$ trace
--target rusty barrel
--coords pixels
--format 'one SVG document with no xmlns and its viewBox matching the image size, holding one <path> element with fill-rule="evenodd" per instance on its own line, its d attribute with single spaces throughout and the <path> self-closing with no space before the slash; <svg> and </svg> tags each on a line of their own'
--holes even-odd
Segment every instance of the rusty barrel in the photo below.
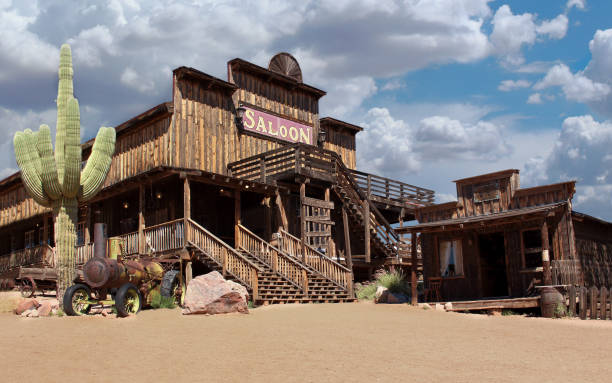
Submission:
<svg viewBox="0 0 612 383">
<path fill-rule="evenodd" d="M 549 318 L 555 317 L 555 312 L 560 305 L 565 306 L 564 297 L 556 288 L 550 287 L 544 287 L 541 291 L 540 301 L 540 305 L 542 317 Z"/>
<path fill-rule="evenodd" d="M 146 261 L 135 261 L 131 260 L 120 262 L 115 259 L 94 257 L 83 266 L 83 277 L 86 283 L 93 288 L 108 288 L 119 287 L 125 283 L 129 282 L 137 285 L 142 281 L 146 279 L 154 279 L 161 280 L 163 273 L 163 268 L 158 262 Z"/>
</svg>

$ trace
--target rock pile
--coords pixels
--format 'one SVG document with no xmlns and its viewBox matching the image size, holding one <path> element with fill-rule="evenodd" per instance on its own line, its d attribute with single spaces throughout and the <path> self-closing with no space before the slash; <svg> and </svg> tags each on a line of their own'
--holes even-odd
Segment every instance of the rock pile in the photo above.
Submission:
<svg viewBox="0 0 612 383">
<path fill-rule="evenodd" d="M 387 288 L 382 286 L 378 286 L 375 297 L 375 302 L 378 303 L 397 304 L 408 303 L 408 298 L 403 294 L 390 292 Z"/>
<path fill-rule="evenodd" d="M 232 281 L 226 281 L 218 271 L 199 276 L 191 280 L 188 284 L 184 302 L 183 314 L 214 314 L 238 312 L 241 313 L 248 313 L 248 293 L 245 287 Z"/>
<path fill-rule="evenodd" d="M 56 299 L 46 300 L 39 302 L 37 299 L 31 298 L 27 299 L 24 299 L 20 301 L 15 310 L 15 314 L 24 317 L 45 317 L 53 315 L 56 315 L 59 309 L 59 303 Z"/>
</svg>

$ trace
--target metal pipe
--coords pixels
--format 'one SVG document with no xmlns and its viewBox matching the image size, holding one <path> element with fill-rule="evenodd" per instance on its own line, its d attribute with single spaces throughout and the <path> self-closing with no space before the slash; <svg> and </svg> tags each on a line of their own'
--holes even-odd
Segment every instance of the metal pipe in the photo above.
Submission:
<svg viewBox="0 0 612 383">
<path fill-rule="evenodd" d="M 94 257 L 106 258 L 107 248 L 107 243 L 105 235 L 105 223 L 94 223 Z"/>
</svg>

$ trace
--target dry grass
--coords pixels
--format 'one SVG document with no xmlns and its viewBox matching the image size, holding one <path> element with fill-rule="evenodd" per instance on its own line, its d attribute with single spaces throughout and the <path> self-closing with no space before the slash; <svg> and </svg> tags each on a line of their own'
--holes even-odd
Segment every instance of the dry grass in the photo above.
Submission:
<svg viewBox="0 0 612 383">
<path fill-rule="evenodd" d="M 0 313 L 12 313 L 15 309 L 20 300 L 22 299 L 20 293 L 15 291 L 8 292 L 4 291 L 0 293 Z"/>
</svg>

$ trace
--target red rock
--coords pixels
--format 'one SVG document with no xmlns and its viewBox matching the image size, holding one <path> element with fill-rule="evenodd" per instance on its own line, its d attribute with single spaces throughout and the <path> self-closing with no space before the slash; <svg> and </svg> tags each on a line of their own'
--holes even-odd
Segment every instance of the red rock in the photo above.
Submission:
<svg viewBox="0 0 612 383">
<path fill-rule="evenodd" d="M 38 309 L 38 315 L 41 317 L 45 317 L 49 316 L 52 310 L 52 306 L 50 302 L 48 301 L 43 301 Z"/>
<path fill-rule="evenodd" d="M 248 313 L 247 301 L 248 293 L 245 287 L 234 282 L 225 280 L 220 273 L 214 271 L 210 273 L 196 277 L 189 282 L 185 296 L 183 314 L 213 314 L 239 312 L 242 313 Z"/>
<path fill-rule="evenodd" d="M 38 308 L 40 305 L 36 299 L 25 299 L 21 301 L 20 301 L 15 310 L 15 314 L 20 315 L 25 311 Z"/>
</svg>

